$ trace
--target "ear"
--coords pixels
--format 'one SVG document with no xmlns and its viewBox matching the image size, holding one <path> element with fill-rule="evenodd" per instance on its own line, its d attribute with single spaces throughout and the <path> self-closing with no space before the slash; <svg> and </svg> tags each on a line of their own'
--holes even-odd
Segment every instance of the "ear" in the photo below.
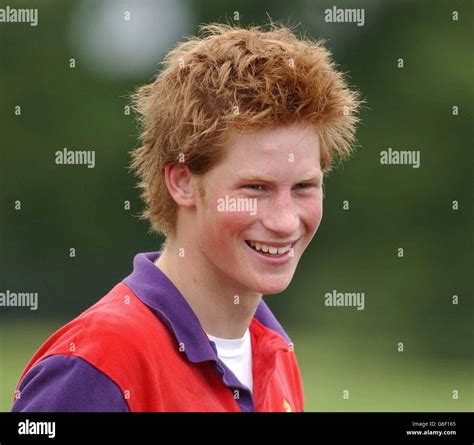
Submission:
<svg viewBox="0 0 474 445">
<path fill-rule="evenodd" d="M 183 164 L 174 164 L 165 166 L 164 172 L 166 185 L 169 192 L 172 197 L 177 204 L 184 207 L 191 207 L 196 205 L 196 196 L 195 183 L 193 180 L 192 174 L 187 166 Z"/>
</svg>

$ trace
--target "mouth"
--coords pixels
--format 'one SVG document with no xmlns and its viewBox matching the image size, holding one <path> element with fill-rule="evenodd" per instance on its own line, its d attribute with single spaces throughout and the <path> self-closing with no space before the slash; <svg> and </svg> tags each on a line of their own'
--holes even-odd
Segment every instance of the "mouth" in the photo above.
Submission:
<svg viewBox="0 0 474 445">
<path fill-rule="evenodd" d="M 279 243 L 278 245 L 274 243 L 268 244 L 251 240 L 245 240 L 245 243 L 253 250 L 257 253 L 265 257 L 272 258 L 280 258 L 288 256 L 293 252 L 294 245 L 296 244 L 297 240 L 286 244 Z"/>
</svg>

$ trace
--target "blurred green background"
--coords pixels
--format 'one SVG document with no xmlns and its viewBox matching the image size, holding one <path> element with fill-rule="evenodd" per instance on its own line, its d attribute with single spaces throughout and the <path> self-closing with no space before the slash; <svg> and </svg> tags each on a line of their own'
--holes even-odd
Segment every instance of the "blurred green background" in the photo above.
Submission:
<svg viewBox="0 0 474 445">
<path fill-rule="evenodd" d="M 0 307 L 0 411 L 9 411 L 15 383 L 32 354 L 53 331 L 94 303 L 130 272 L 135 252 L 158 250 L 162 239 L 148 233 L 148 225 L 136 217 L 142 206 L 128 170 L 129 152 L 138 144 L 135 116 L 127 112 L 128 94 L 152 77 L 165 53 L 187 34 L 195 34 L 199 23 L 239 18 L 241 24 L 265 24 L 269 18 L 298 27 L 296 32 L 326 39 L 336 61 L 367 101 L 358 135 L 358 154 L 326 179 L 325 214 L 317 235 L 303 257 L 292 284 L 282 295 L 264 297 L 293 339 L 303 374 L 307 411 L 469 411 L 473 410 L 472 199 L 473 86 L 473 1 L 286 1 L 282 0 L 94 1 L 0 1 L 0 7 L 39 7 L 39 25 L 0 23 L 0 291 L 30 291 L 39 293 L 39 310 Z M 341 292 L 365 292 L 365 309 L 325 307 L 324 295 L 334 289 Z M 96 167 L 55 165 L 55 151 L 64 149 L 96 151 Z M 380 152 L 389 149 L 421 151 L 421 167 L 380 165 Z M 364 8 L 366 24 L 324 22 L 325 8 Z M 76 258 L 69 258 L 69 248 L 76 248 Z M 404 258 L 397 257 L 398 248 L 404 248 Z M 453 210 L 452 201 L 459 201 L 459 210 Z M 21 210 L 14 209 L 16 200 L 21 201 Z M 15 106 L 21 106 L 21 115 L 15 115 Z M 453 304 L 453 295 L 459 295 L 459 304 Z M 398 352 L 398 343 L 404 343 L 404 352 Z M 343 399 L 343 390 L 349 390 L 349 399 Z M 342 209 L 346 199 L 351 208 Z M 397 67 L 401 57 L 405 67 Z M 123 209 L 128 199 L 131 209 Z"/>
</svg>

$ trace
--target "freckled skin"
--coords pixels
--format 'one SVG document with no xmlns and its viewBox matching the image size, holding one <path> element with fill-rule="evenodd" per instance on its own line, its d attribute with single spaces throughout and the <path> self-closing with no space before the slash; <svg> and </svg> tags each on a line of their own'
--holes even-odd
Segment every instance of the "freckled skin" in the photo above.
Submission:
<svg viewBox="0 0 474 445">
<path fill-rule="evenodd" d="M 319 227 L 323 212 L 322 176 L 320 162 L 320 150 L 317 134 L 311 129 L 293 125 L 263 130 L 253 134 L 238 134 L 232 141 L 226 158 L 205 175 L 206 197 L 197 199 L 194 229 L 203 255 L 206 261 L 231 288 L 241 288 L 265 294 L 281 293 L 290 283 L 300 258 Z M 246 244 L 245 239 L 278 243 L 299 240 L 294 247 L 294 255 L 287 263 L 280 265 L 269 265 L 262 262 Z M 248 212 L 217 212 L 218 198 L 257 198 L 257 213 L 253 216 Z M 310 186 L 302 189 L 301 180 L 319 172 L 320 179 L 304 181 Z M 256 179 L 245 179 L 252 175 L 258 175 L 272 181 L 267 182 Z M 252 183 L 254 188 L 244 187 Z"/>
</svg>

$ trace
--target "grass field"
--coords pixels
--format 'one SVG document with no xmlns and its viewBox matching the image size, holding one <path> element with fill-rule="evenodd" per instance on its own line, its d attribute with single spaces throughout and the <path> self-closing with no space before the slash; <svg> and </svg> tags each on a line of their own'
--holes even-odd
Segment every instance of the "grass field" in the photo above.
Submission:
<svg viewBox="0 0 474 445">
<path fill-rule="evenodd" d="M 473 401 L 472 364 L 460 361 L 454 362 L 435 360 L 398 353 L 382 355 L 358 349 L 359 342 L 352 337 L 330 335 L 313 337 L 304 332 L 291 332 L 303 376 L 306 402 L 305 411 L 472 411 L 474 407 Z M 29 358 L 41 344 L 55 329 L 61 325 L 61 321 L 54 321 L 37 323 L 2 320 L 0 327 L 0 411 L 9 411 L 13 392 L 18 379 Z M 460 396 L 456 401 L 452 396 L 452 390 L 457 390 Z M 349 399 L 343 399 L 343 390 L 349 390 Z"/>
</svg>

